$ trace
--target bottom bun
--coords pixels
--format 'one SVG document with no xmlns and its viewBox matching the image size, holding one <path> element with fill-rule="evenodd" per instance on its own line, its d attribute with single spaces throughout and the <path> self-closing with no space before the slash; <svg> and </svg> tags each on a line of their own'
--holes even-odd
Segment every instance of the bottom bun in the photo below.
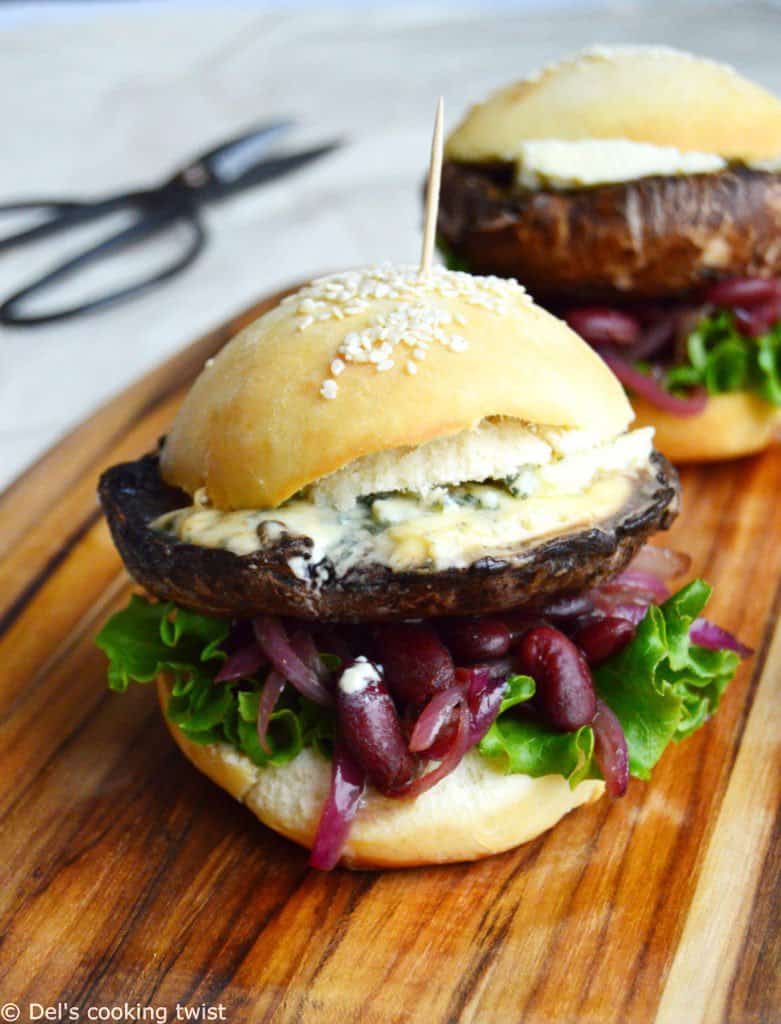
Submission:
<svg viewBox="0 0 781 1024">
<path fill-rule="evenodd" d="M 682 417 L 657 408 L 638 396 L 633 397 L 632 401 L 637 417 L 634 427 L 655 426 L 655 447 L 673 462 L 711 461 L 736 458 L 761 451 L 771 444 L 781 427 L 781 411 L 756 394 L 741 392 L 710 396 L 703 412 L 695 416 Z"/>
<path fill-rule="evenodd" d="M 552 827 L 570 810 L 601 797 L 605 783 L 588 779 L 572 789 L 562 776 L 550 775 L 538 778 L 500 772 L 474 750 L 469 752 L 455 771 L 433 788 L 415 799 L 391 799 L 369 790 L 351 827 L 341 863 L 352 868 L 403 867 L 474 860 L 510 849 L 535 837 Z M 206 746 L 191 742 L 166 716 L 166 723 L 182 753 L 201 771 L 245 805 L 268 827 L 307 848 L 311 848 L 330 782 L 330 764 L 312 749 L 305 749 L 287 765 L 258 767 L 234 748 L 223 743 Z M 169 692 L 165 682 L 158 682 L 158 693 L 164 714 Z"/>
</svg>

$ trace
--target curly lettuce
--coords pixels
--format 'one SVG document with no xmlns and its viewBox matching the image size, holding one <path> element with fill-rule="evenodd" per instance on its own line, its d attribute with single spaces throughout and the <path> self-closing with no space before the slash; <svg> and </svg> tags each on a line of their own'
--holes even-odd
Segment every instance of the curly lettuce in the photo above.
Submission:
<svg viewBox="0 0 781 1024">
<path fill-rule="evenodd" d="M 269 752 L 260 745 L 256 726 L 263 679 L 255 676 L 237 681 L 215 683 L 214 678 L 228 655 L 230 624 L 165 603 L 152 603 L 134 595 L 127 607 L 110 618 L 96 639 L 109 660 L 109 686 L 123 692 L 131 682 L 147 683 L 164 673 L 172 690 L 165 713 L 191 741 L 203 744 L 223 742 L 233 745 L 259 766 L 288 762 L 309 745 L 330 757 L 335 727 L 332 713 L 303 698 L 293 687 L 286 687 L 272 715 L 268 732 Z M 594 672 L 596 690 L 619 718 L 627 739 L 631 774 L 645 780 L 669 743 L 689 736 L 716 711 L 721 697 L 740 660 L 735 652 L 706 650 L 690 641 L 689 630 L 710 596 L 710 587 L 697 579 L 659 606 L 651 606 L 629 645 Z M 590 725 L 568 734 L 548 728 L 523 709 L 536 692 L 533 678 L 516 674 L 509 679 L 498 716 L 478 746 L 479 752 L 507 772 L 534 775 L 561 774 L 574 786 L 585 778 L 601 778 L 594 756 L 594 736 Z M 337 667 L 333 654 L 320 654 L 330 667 Z"/>
<path fill-rule="evenodd" d="M 687 361 L 666 371 L 664 381 L 666 388 L 672 391 L 694 387 L 704 387 L 710 395 L 747 391 L 755 392 L 771 404 L 781 406 L 781 321 L 757 338 L 749 338 L 740 332 L 733 314 L 726 310 L 721 310 L 701 319 L 689 336 L 686 343 Z"/>
<path fill-rule="evenodd" d="M 260 677 L 251 677 L 233 682 L 214 683 L 214 677 L 227 657 L 225 647 L 231 629 L 227 621 L 198 614 L 169 603 L 153 603 L 133 594 L 128 605 L 109 619 L 95 640 L 109 659 L 108 679 L 110 688 L 122 693 L 131 682 L 149 683 L 162 674 L 169 678 L 171 693 L 166 710 L 167 717 L 191 740 L 200 744 L 223 742 L 233 745 L 259 766 L 289 762 L 306 746 L 314 746 L 330 757 L 333 728 L 331 716 L 287 686 L 270 718 L 267 739 L 270 751 L 263 750 L 257 735 L 258 704 L 264 683 Z"/>
</svg>

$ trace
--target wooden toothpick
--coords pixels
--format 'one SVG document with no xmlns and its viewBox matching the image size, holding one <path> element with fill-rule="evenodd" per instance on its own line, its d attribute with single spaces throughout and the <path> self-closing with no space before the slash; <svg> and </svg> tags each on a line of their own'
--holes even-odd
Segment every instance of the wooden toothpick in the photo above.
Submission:
<svg viewBox="0 0 781 1024">
<path fill-rule="evenodd" d="M 429 276 L 431 269 L 436 235 L 443 154 L 443 100 L 440 96 L 437 106 L 431 150 L 430 163 L 426 193 L 424 230 L 419 273 L 421 277 Z"/>
</svg>

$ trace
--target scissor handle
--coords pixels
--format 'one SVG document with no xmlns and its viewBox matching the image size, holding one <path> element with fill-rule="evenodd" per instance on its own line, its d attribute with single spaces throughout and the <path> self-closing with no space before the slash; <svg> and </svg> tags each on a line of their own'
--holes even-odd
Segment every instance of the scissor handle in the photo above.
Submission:
<svg viewBox="0 0 781 1024">
<path fill-rule="evenodd" d="M 31 326 L 58 321 L 110 305 L 161 283 L 187 267 L 197 258 L 206 243 L 206 232 L 193 206 L 163 206 L 140 214 L 136 222 L 115 235 L 52 268 L 41 277 L 18 290 L 0 305 L 0 323 L 11 326 Z M 75 274 L 92 263 L 151 238 L 174 224 L 181 224 L 188 227 L 191 233 L 187 249 L 170 264 L 159 271 L 130 285 L 113 290 L 97 298 L 53 311 L 36 314 L 25 314 L 22 308 L 31 297 L 39 295 L 60 281 Z"/>
<path fill-rule="evenodd" d="M 101 218 L 114 211 L 138 205 L 143 197 L 143 193 L 138 193 L 112 197 L 94 202 L 56 199 L 28 200 L 20 200 L 0 204 L 0 217 L 4 214 L 29 212 L 44 214 L 44 219 L 30 227 L 23 229 L 5 237 L 0 237 L 0 252 L 50 236 L 69 228 Z"/>
</svg>

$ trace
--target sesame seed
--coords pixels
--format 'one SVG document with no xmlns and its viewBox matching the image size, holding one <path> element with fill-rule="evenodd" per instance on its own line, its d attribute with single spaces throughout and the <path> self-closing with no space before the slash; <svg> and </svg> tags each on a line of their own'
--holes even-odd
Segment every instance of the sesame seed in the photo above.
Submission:
<svg viewBox="0 0 781 1024">
<path fill-rule="evenodd" d="M 436 305 L 437 300 L 457 299 L 469 305 L 500 315 L 507 313 L 511 299 L 531 305 L 531 301 L 518 281 L 493 276 L 479 277 L 435 266 L 427 276 L 421 276 L 416 266 L 383 265 L 318 278 L 284 302 L 293 305 L 298 331 L 304 331 L 317 322 L 340 321 L 371 312 L 374 302 L 397 303 L 392 308 L 379 310 L 364 328 L 345 332 L 331 363 L 331 373 L 337 377 L 351 364 L 374 365 L 376 372 L 385 372 L 395 366 L 394 351 L 399 344 L 412 351 L 405 367 L 408 373 L 418 372 L 415 360 L 422 363 L 431 345 L 439 345 L 452 353 L 464 352 L 469 346 L 469 339 L 451 331 L 452 324 L 463 328 L 468 322 L 462 313 L 452 314 Z M 330 377 L 321 387 L 322 397 L 333 398 L 336 394 L 336 382 Z"/>
<path fill-rule="evenodd" d="M 412 361 L 408 361 L 405 368 L 407 373 L 411 375 L 415 375 L 418 371 L 418 367 L 416 363 Z"/>
</svg>

